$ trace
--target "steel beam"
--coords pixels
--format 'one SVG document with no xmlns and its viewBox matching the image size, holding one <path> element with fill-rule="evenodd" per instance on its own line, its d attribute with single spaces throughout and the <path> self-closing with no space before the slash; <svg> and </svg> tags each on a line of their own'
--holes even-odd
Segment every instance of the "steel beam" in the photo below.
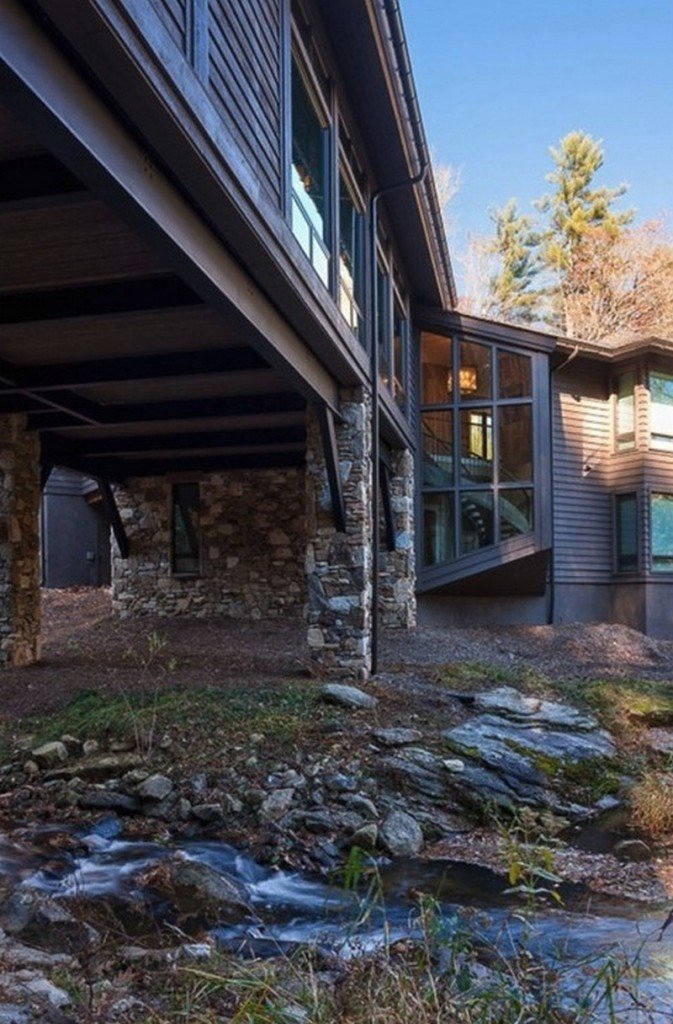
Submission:
<svg viewBox="0 0 673 1024">
<path fill-rule="evenodd" d="M 335 526 L 338 532 L 346 532 L 346 510 L 340 473 L 334 417 L 331 409 L 323 405 L 318 408 L 318 412 L 323 450 L 331 499 L 332 509 Z"/>
</svg>

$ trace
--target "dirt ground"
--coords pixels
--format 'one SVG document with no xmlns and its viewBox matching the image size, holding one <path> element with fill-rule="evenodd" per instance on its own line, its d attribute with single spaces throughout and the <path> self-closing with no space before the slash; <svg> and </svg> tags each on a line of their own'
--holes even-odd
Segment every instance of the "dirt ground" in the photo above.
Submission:
<svg viewBox="0 0 673 1024">
<path fill-rule="evenodd" d="M 74 589 L 43 592 L 43 660 L 35 666 L 3 672 L 0 713 L 5 719 L 46 712 L 63 706 L 78 692 L 95 687 L 101 693 L 129 692 L 153 684 L 155 672 L 165 672 L 170 662 L 170 682 L 191 687 L 252 685 L 306 675 L 305 625 L 299 620 L 248 622 L 215 619 L 191 620 L 148 618 L 120 621 L 111 615 L 109 590 Z M 595 678 L 673 678 L 673 641 L 654 640 L 626 627 L 605 624 L 461 629 L 423 628 L 383 633 L 379 668 L 384 675 L 415 675 L 429 680 L 436 666 L 456 662 L 480 662 L 512 671 L 533 669 L 553 680 Z M 161 638 L 163 648 L 145 669 L 152 633 Z"/>
</svg>

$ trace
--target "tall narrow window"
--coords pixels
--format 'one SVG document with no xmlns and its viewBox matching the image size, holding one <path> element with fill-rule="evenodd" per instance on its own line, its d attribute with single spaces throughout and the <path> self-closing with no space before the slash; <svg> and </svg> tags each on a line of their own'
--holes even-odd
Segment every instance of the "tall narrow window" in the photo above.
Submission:
<svg viewBox="0 0 673 1024">
<path fill-rule="evenodd" d="M 635 572 L 638 567 L 638 514 L 637 497 L 635 493 L 616 495 L 615 502 L 616 556 L 616 567 L 618 572 Z"/>
<path fill-rule="evenodd" d="M 652 571 L 657 572 L 673 572 L 673 494 L 651 494 L 651 551 Z"/>
<path fill-rule="evenodd" d="M 342 171 L 339 177 L 339 306 L 353 333 L 362 341 L 362 318 L 364 275 L 364 218 L 361 206 Z"/>
<path fill-rule="evenodd" d="M 199 485 L 195 483 L 182 483 L 173 485 L 172 494 L 172 569 L 175 574 L 191 575 L 198 574 L 200 570 L 199 511 Z"/>
<path fill-rule="evenodd" d="M 408 332 L 409 324 L 401 304 L 396 296 L 394 304 L 393 333 L 392 358 L 393 366 L 393 393 L 396 403 L 403 411 L 406 407 L 407 397 L 407 382 Z"/>
<path fill-rule="evenodd" d="M 384 266 L 379 262 L 377 266 L 376 284 L 377 292 L 377 335 L 376 342 L 378 346 L 379 360 L 379 375 L 382 386 L 391 390 L 392 383 L 391 370 L 391 282 Z"/>
<path fill-rule="evenodd" d="M 657 447 L 673 451 L 673 375 L 660 372 L 651 372 L 649 377 L 650 387 L 650 427 L 652 444 Z"/>
<path fill-rule="evenodd" d="M 635 393 L 636 375 L 634 371 L 629 371 L 618 375 L 616 385 L 616 422 L 615 426 L 616 442 L 617 451 L 629 450 L 635 447 Z"/>
<path fill-rule="evenodd" d="M 292 65 L 292 211 L 291 220 L 293 232 L 324 284 L 329 284 L 329 159 L 330 137 L 329 123 L 321 115 L 317 104 L 312 98 L 298 62 L 293 58 Z"/>
</svg>

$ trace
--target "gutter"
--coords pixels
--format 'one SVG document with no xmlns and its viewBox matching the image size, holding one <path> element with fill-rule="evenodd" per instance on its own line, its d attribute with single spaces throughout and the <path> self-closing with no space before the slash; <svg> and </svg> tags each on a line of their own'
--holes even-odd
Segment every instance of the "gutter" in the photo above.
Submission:
<svg viewBox="0 0 673 1024">
<path fill-rule="evenodd" d="M 389 38 L 407 112 L 413 141 L 419 166 L 430 166 L 430 159 L 409 54 L 400 8 L 399 0 L 380 0 L 381 8 L 385 14 L 389 30 Z M 457 291 L 449 254 L 442 217 L 433 178 L 431 175 L 426 184 L 425 195 L 430 209 L 435 238 L 436 255 L 439 257 L 451 309 L 457 306 Z"/>
</svg>

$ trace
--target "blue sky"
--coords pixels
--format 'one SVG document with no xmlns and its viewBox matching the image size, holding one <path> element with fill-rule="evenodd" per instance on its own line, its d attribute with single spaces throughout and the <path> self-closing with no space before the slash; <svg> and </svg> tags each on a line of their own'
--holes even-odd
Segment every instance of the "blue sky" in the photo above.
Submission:
<svg viewBox="0 0 673 1024">
<path fill-rule="evenodd" d="M 673 221 L 673 0 L 403 0 L 402 9 L 427 136 L 435 160 L 462 169 L 462 187 L 452 207 L 456 228 L 452 247 L 458 257 L 469 233 L 489 232 L 488 210 L 515 195 L 526 209 L 545 189 L 544 175 L 552 168 L 548 149 L 569 131 L 580 128 L 603 140 L 607 158 L 599 180 L 604 184 L 630 183 L 625 205 L 636 207 L 638 221 L 666 215 Z"/>
</svg>

